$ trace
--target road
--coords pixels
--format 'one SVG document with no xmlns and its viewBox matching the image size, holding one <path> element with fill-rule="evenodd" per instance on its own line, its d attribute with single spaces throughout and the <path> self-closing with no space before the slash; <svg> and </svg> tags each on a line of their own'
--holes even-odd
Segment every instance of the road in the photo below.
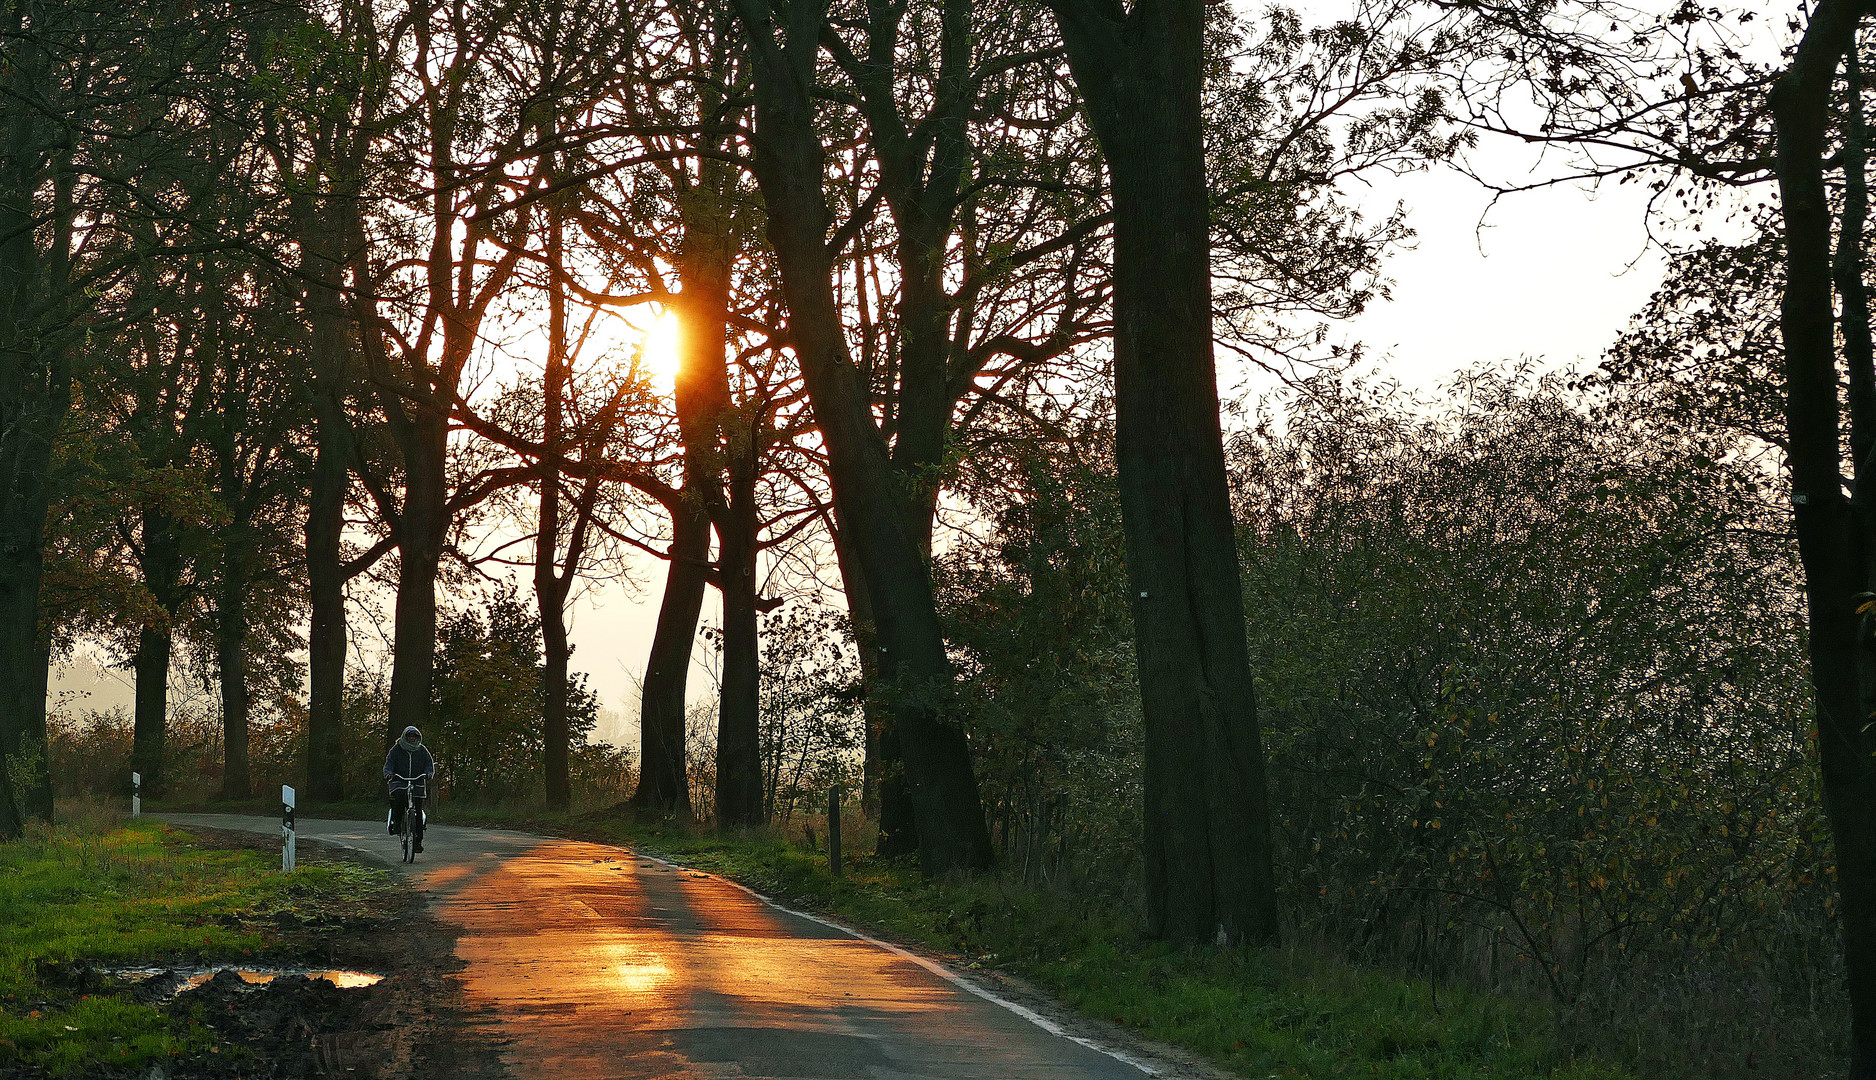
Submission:
<svg viewBox="0 0 1876 1080">
<path fill-rule="evenodd" d="M 438 917 L 463 928 L 457 947 L 467 999 L 495 1026 L 507 1069 L 518 1080 L 619 1080 L 755 1078 L 825 1080 L 1140 1080 L 1142 1068 L 1048 1029 L 981 991 L 974 993 L 912 956 L 765 902 L 727 881 L 611 847 L 503 831 L 433 825 L 426 839 L 426 853 L 407 872 L 433 896 Z M 299 819 L 298 835 L 347 845 L 396 864 L 397 840 L 372 823 Z M 164 820 L 278 834 L 278 819 L 184 813 Z"/>
</svg>

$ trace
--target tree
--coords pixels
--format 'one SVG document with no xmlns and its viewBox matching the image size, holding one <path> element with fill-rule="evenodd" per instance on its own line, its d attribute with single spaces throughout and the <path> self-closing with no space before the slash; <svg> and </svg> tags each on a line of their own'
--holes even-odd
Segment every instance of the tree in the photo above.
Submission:
<svg viewBox="0 0 1876 1080">
<path fill-rule="evenodd" d="M 309 605 L 306 782 L 309 798 L 334 802 L 344 796 L 345 667 L 347 651 L 346 584 L 393 548 L 393 532 L 362 553 L 348 553 L 344 540 L 353 469 L 363 463 L 355 424 L 363 409 L 359 280 L 349 276 L 358 264 L 349 245 L 366 235 L 364 199 L 384 161 L 377 152 L 391 66 L 373 63 L 372 17 L 359 4 L 341 3 L 323 19 L 287 8 L 266 38 L 251 86 L 261 105 L 255 126 L 283 206 L 280 288 L 296 291 L 304 319 L 297 329 L 308 361 L 299 389 L 313 416 L 313 442 L 303 543 Z"/>
<path fill-rule="evenodd" d="M 43 768 L 47 644 L 41 637 L 39 603 L 54 446 L 71 407 L 74 379 L 86 359 L 86 336 L 124 316 L 123 276 L 162 258 L 163 249 L 187 234 L 157 234 L 138 223 L 173 220 L 175 210 L 156 197 L 177 164 L 176 152 L 202 114 L 174 108 L 196 85 L 182 74 L 200 51 L 213 51 L 215 34 L 177 39 L 167 18 L 139 4 L 102 7 L 63 0 L 38 0 L 12 6 L 0 15 L 0 99 L 7 103 L 0 121 L 0 464 L 0 707 L 0 834 L 0 840 L 17 835 L 26 817 L 50 819 L 51 783 Z M 25 792 L 10 789 L 13 775 L 31 778 Z M 212 25 L 223 12 L 210 8 L 201 17 Z M 89 181 L 97 175 L 112 177 L 108 185 Z"/>
<path fill-rule="evenodd" d="M 575 351 L 590 335 L 592 316 L 576 336 L 569 328 L 568 204 L 580 198 L 579 186 L 568 183 L 568 174 L 591 167 L 584 154 L 557 149 L 564 135 L 577 145 L 582 127 L 590 127 L 595 88 L 588 81 L 597 74 L 603 88 L 611 66 L 594 60 L 618 49 L 620 25 L 610 9 L 556 4 L 531 12 L 526 21 L 534 31 L 519 36 L 538 85 L 560 87 L 558 94 L 536 106 L 534 119 L 545 151 L 541 165 L 547 234 L 541 256 L 548 310 L 547 350 L 543 366 L 541 405 L 542 474 L 537 485 L 534 585 L 544 648 L 543 764 L 548 809 L 567 810 L 571 805 L 570 753 L 574 734 L 569 725 L 569 644 L 565 608 L 594 534 L 603 478 L 597 474 L 585 475 L 567 503 L 572 518 L 563 525 L 560 460 L 575 451 L 588 458 L 601 457 L 615 440 L 622 410 L 631 407 L 616 393 L 585 425 L 569 431 L 567 412 Z"/>
<path fill-rule="evenodd" d="M 280 664 L 303 644 L 293 627 L 302 608 L 294 567 L 304 565 L 300 519 L 307 470 L 303 439 L 313 426 L 294 373 L 304 352 L 274 343 L 294 341 L 299 322 L 293 296 L 261 285 L 245 317 L 236 322 L 226 350 L 209 379 L 215 405 L 202 436 L 202 464 L 221 526 L 215 531 L 211 590 L 213 648 L 221 700 L 224 758 L 222 798 L 245 799 L 254 794 L 249 757 L 253 670 Z"/>
<path fill-rule="evenodd" d="M 848 105 L 858 147 L 832 188 L 855 241 L 836 272 L 856 358 L 873 394 L 893 476 L 909 495 L 900 508 L 910 516 L 905 526 L 929 554 L 941 490 L 954 483 L 961 462 L 980 449 L 972 441 L 990 413 L 1024 409 L 1020 399 L 1042 383 L 1083 376 L 1081 348 L 1104 329 L 1106 213 L 1099 186 L 1099 160 L 1059 66 L 1055 46 L 1038 35 L 1029 12 L 1018 4 L 944 0 L 930 5 L 868 4 L 863 13 L 829 12 L 822 45 L 843 80 L 824 93 L 829 102 Z M 849 536 L 839 543 L 844 588 L 858 621 L 863 667 L 870 677 L 865 802 L 878 802 L 880 854 L 910 853 L 919 841 L 898 730 L 885 700 L 897 692 L 882 672 L 875 604 Z"/>
<path fill-rule="evenodd" d="M 738 17 L 749 43 L 755 105 L 754 170 L 767 207 L 769 239 L 778 259 L 794 345 L 825 445 L 839 520 L 863 573 L 876 620 L 883 677 L 906 683 L 892 712 L 905 760 L 922 865 L 930 872 L 987 867 L 993 856 L 963 732 L 944 717 L 941 701 L 954 678 L 937 621 L 921 538 L 911 526 L 910 495 L 894 480 L 887 451 L 871 416 L 868 389 L 859 381 L 847 347 L 834 290 L 829 211 L 822 184 L 826 152 L 817 133 L 811 87 L 824 13 L 823 5 L 797 2 L 779 12 L 763 0 L 738 0 Z"/>
<path fill-rule="evenodd" d="M 534 796 L 540 792 L 544 695 L 540 627 L 524 602 L 511 592 L 498 592 L 480 605 L 443 618 L 435 685 L 440 784 L 456 798 L 498 799 Z M 570 747 L 580 751 L 595 722 L 597 702 L 581 681 L 575 680 L 568 691 L 567 714 Z"/>
<path fill-rule="evenodd" d="M 1277 919 L 1262 741 L 1248 659 L 1212 352 L 1210 228 L 1202 107 L 1205 7 L 1194 0 L 1138 0 L 1130 11 L 1115 2 L 1061 0 L 1052 5 L 1077 80 L 1111 169 L 1114 209 L 1116 454 L 1127 540 L 1129 582 L 1145 718 L 1145 845 L 1149 926 L 1154 934 L 1181 941 L 1269 942 L 1277 935 Z"/>
<path fill-rule="evenodd" d="M 968 466 L 958 490 L 995 528 L 981 543 L 954 543 L 936 565 L 946 633 L 966 677 L 962 694 L 990 819 L 1004 866 L 1027 881 L 1053 880 L 1078 893 L 1108 894 L 1135 887 L 1140 871 L 1142 735 L 1119 498 L 1113 462 L 1111 418 L 1090 419 L 1064 408 L 1062 416 L 1008 421 L 997 458 Z"/>
<path fill-rule="evenodd" d="M 683 455 L 682 485 L 666 507 L 673 526 L 665 588 L 641 691 L 642 772 L 633 803 L 686 817 L 691 813 L 687 756 L 688 676 L 705 587 L 713 572 L 724 596 L 726 625 L 736 626 L 736 647 L 726 660 L 719 701 L 718 822 L 748 825 L 748 710 L 756 582 L 739 569 L 754 558 L 753 538 L 733 527 L 725 471 L 739 455 L 725 453 L 738 419 L 732 405 L 727 350 L 733 347 L 732 308 L 737 306 L 739 256 L 748 255 L 752 200 L 735 157 L 736 123 L 745 109 L 746 79 L 734 41 L 709 7 L 683 5 L 649 15 L 670 22 L 671 33 L 639 54 L 648 74 L 655 67 L 664 79 L 681 75 L 684 93 L 666 94 L 651 77 L 619 87 L 615 106 L 630 127 L 640 132 L 645 165 L 633 188 L 638 208 L 654 207 L 657 227 L 627 209 L 623 199 L 609 200 L 594 228 L 613 259 L 630 266 L 677 319 L 679 364 L 671 391 Z M 712 527 L 722 538 L 714 572 L 709 557 Z M 729 768 L 723 768 L 726 731 Z M 739 504 L 737 522 L 748 515 Z"/>
<path fill-rule="evenodd" d="M 20 834 L 23 810 L 40 819 L 51 816 L 49 793 L 12 791 L 12 762 L 44 745 L 44 681 L 32 675 L 40 658 L 37 642 L 39 597 L 52 447 L 70 400 L 72 335 L 66 323 L 73 301 L 72 232 L 79 227 L 73 197 L 72 157 L 54 133 L 73 105 L 54 78 L 51 34 L 69 14 L 53 4 L 11 6 L 1 27 L 8 53 L 3 89 L 8 105 L 0 169 L 0 307 L 0 430 L 7 482 L 0 490 L 0 552 L 0 709 L 0 816 L 0 841 Z"/>
<path fill-rule="evenodd" d="M 797 812 L 815 813 L 824 804 L 830 786 L 849 785 L 855 751 L 862 748 L 856 697 L 858 672 L 844 615 L 834 609 L 792 602 L 763 617 L 761 640 L 761 708 L 762 820 L 786 826 Z"/>
<path fill-rule="evenodd" d="M 492 311 L 507 297 L 526 248 L 543 174 L 537 124 L 519 103 L 573 91 L 565 84 L 536 85 L 525 67 L 484 70 L 516 5 L 415 0 L 363 42 L 374 62 L 399 72 L 384 110 L 419 118 L 422 122 L 377 130 L 390 163 L 376 215 L 348 223 L 356 231 L 345 240 L 367 379 L 376 399 L 395 475 L 362 477 L 398 554 L 393 669 L 386 726 L 387 743 L 407 726 L 423 727 L 429 719 L 437 625 L 437 580 L 458 515 L 524 475 L 517 469 L 452 474 L 450 429 Z"/>
<path fill-rule="evenodd" d="M 1844 114 L 1850 118 L 1838 134 L 1846 188 L 1833 251 L 1833 215 L 1824 177 L 1838 69 L 1854 52 L 1863 6 L 1842 0 L 1822 0 L 1810 17 L 1799 45 L 1770 94 L 1785 262 L 1780 312 L 1794 521 L 1803 565 L 1825 806 L 1831 821 L 1842 901 L 1845 964 L 1852 1016 L 1852 1078 L 1876 1077 L 1876 774 L 1870 766 L 1876 743 L 1866 719 L 1876 708 L 1876 648 L 1866 626 L 1876 532 L 1876 361 L 1872 360 L 1870 313 L 1865 284 L 1866 150 L 1859 68 L 1852 58 Z M 1849 495 L 1845 490 L 1842 406 L 1839 397 L 1840 362 L 1848 375 Z"/>
</svg>

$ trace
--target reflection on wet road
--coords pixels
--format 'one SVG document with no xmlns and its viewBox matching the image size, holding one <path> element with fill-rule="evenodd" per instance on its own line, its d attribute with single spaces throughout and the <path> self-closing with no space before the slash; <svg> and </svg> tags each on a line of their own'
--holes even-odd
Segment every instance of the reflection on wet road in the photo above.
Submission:
<svg viewBox="0 0 1876 1080">
<path fill-rule="evenodd" d="M 798 1078 L 822 1080 L 1138 1080 L 1140 1070 L 1033 1025 L 1015 1014 L 961 990 L 902 957 L 821 924 L 776 910 L 723 881 L 634 856 L 623 849 L 495 831 L 435 825 L 413 874 L 437 899 L 440 917 L 464 927 L 458 946 L 466 992 L 505 1041 L 504 1059 L 517 1078 L 636 1080 L 656 1078 Z M 396 841 L 363 823 L 301 820 L 301 835 L 347 843 L 392 860 Z M 267 819 L 180 815 L 207 825 L 278 830 Z"/>
</svg>

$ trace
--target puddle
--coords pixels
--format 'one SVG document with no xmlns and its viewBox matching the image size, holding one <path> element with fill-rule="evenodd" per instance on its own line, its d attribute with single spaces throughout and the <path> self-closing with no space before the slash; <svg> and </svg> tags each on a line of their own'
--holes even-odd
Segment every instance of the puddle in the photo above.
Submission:
<svg viewBox="0 0 1876 1080">
<path fill-rule="evenodd" d="M 164 995 L 181 993 L 198 988 L 224 972 L 230 973 L 249 987 L 257 989 L 265 986 L 282 976 L 299 976 L 328 982 L 341 989 L 358 989 L 376 985 L 384 976 L 363 971 L 307 968 L 303 967 L 188 967 L 143 967 L 105 968 L 105 973 L 130 982 L 143 983 L 158 980 L 175 984 Z"/>
</svg>

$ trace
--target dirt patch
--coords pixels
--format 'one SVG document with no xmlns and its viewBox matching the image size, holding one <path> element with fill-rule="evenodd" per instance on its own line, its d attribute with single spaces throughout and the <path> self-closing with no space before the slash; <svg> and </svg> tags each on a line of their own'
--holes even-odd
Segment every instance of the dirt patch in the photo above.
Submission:
<svg viewBox="0 0 1876 1080">
<path fill-rule="evenodd" d="M 114 981 L 88 965 L 68 965 L 50 981 L 87 992 L 118 993 L 158 1005 L 179 1027 L 193 1021 L 213 1031 L 217 1046 L 132 1072 L 107 1068 L 79 1074 L 84 1080 L 302 1080 L 336 1077 L 364 1080 L 506 1080 L 493 1041 L 464 1003 L 454 952 L 457 930 L 433 917 L 424 893 L 408 886 L 367 898 L 311 905 L 261 916 L 267 958 L 310 966 L 378 972 L 386 977 L 370 987 L 342 989 L 325 980 L 287 974 L 259 987 L 226 970 L 195 989 L 171 996 L 175 982 L 157 975 L 143 984 Z M 278 851 L 279 839 L 249 833 L 190 826 L 186 830 L 200 847 Z M 349 849 L 301 837 L 298 852 L 303 864 L 344 862 L 383 865 Z M 3 1080 L 41 1080 L 43 1070 L 0 1064 Z M 178 968 L 203 965 L 204 957 L 169 958 Z M 239 913 L 223 917 L 253 926 L 257 916 Z"/>
</svg>

